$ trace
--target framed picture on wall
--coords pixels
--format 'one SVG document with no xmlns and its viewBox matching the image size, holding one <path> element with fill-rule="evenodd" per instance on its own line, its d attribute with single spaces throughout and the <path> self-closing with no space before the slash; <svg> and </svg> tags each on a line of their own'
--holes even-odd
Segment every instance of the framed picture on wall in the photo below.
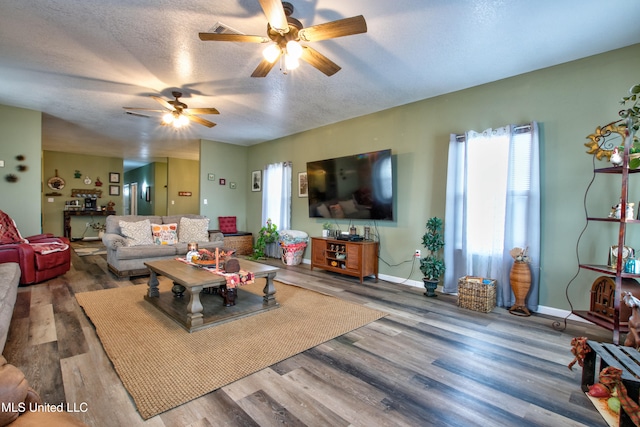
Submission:
<svg viewBox="0 0 640 427">
<path fill-rule="evenodd" d="M 118 185 L 110 185 L 109 188 L 109 195 L 112 196 L 119 196 L 120 194 L 120 186 Z"/>
<path fill-rule="evenodd" d="M 305 172 L 301 172 L 299 173 L 298 174 L 298 197 L 308 197 L 308 188 L 307 173 Z"/>
<path fill-rule="evenodd" d="M 256 192 L 261 191 L 261 171 L 257 170 L 252 172 L 251 180 L 252 186 L 252 191 Z"/>
<path fill-rule="evenodd" d="M 109 182 L 112 183 L 120 183 L 120 173 L 114 172 L 110 172 L 109 175 Z"/>
</svg>

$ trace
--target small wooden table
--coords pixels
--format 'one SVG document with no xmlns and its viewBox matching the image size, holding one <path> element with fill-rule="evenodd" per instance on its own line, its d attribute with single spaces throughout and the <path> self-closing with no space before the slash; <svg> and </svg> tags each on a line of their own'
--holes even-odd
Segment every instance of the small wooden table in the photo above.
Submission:
<svg viewBox="0 0 640 427">
<path fill-rule="evenodd" d="M 622 374 L 621 378 L 629 397 L 637 403 L 640 392 L 640 353 L 634 348 L 605 343 L 601 343 L 589 340 L 587 343 L 591 350 L 585 356 L 582 374 L 582 381 L 581 388 L 585 393 L 589 391 L 589 386 L 596 383 L 601 371 L 608 366 L 612 366 L 622 370 Z M 619 416 L 619 427 L 634 427 L 634 423 L 622 407 Z"/>
<path fill-rule="evenodd" d="M 219 295 L 213 294 L 200 294 L 204 288 L 219 287 L 226 284 L 226 278 L 203 269 L 172 259 L 145 263 L 151 272 L 148 283 L 148 291 L 144 298 L 167 315 L 175 320 L 188 331 L 192 332 L 207 327 L 263 312 L 279 307 L 275 297 L 275 288 L 273 282 L 279 268 L 266 265 L 242 259 L 239 259 L 241 269 L 254 273 L 256 279 L 261 278 L 266 278 L 266 284 L 263 290 L 264 296 L 256 295 L 238 288 L 237 304 L 228 307 L 224 305 Z M 158 274 L 164 276 L 183 286 L 189 298 L 176 298 L 172 292 L 159 292 Z"/>
</svg>

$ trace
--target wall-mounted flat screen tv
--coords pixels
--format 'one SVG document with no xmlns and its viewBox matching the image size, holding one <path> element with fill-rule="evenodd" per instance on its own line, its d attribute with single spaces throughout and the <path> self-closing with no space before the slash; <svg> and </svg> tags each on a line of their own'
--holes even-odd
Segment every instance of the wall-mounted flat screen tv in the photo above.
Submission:
<svg viewBox="0 0 640 427">
<path fill-rule="evenodd" d="M 393 171 L 391 149 L 317 161 L 307 162 L 307 168 L 309 213 L 311 218 L 338 218 L 372 220 L 393 220 L 394 216 L 393 207 Z"/>
</svg>

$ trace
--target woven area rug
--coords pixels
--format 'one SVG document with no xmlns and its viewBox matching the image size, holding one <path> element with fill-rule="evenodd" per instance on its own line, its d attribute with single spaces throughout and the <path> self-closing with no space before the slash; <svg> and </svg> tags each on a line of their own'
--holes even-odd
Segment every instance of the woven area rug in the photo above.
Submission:
<svg viewBox="0 0 640 427">
<path fill-rule="evenodd" d="M 147 285 L 137 285 L 76 294 L 76 298 L 95 326 L 97 334 L 123 383 L 133 399 L 141 416 L 146 419 L 194 399 L 308 349 L 383 317 L 386 313 L 344 301 L 340 299 L 276 281 L 276 298 L 281 307 L 276 309 L 198 331 L 191 334 L 142 298 L 147 292 Z M 258 279 L 255 283 L 241 288 L 261 296 L 265 279 Z M 161 276 L 160 291 L 170 291 L 172 283 Z"/>
</svg>

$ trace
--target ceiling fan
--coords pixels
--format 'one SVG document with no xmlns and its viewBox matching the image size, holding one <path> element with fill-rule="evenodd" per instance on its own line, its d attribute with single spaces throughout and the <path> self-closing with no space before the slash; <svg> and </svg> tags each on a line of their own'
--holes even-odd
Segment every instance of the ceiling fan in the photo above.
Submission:
<svg viewBox="0 0 640 427">
<path fill-rule="evenodd" d="M 220 114 L 216 108 L 190 108 L 178 99 L 183 96 L 181 92 L 173 91 L 172 94 L 176 100 L 166 100 L 160 97 L 151 95 L 151 97 L 163 106 L 167 110 L 127 107 L 123 107 L 128 114 L 139 115 L 130 111 L 142 111 L 165 112 L 163 119 L 163 125 L 172 125 L 177 128 L 184 126 L 190 121 L 212 128 L 216 124 L 198 116 L 195 114 Z"/>
<path fill-rule="evenodd" d="M 310 64 L 328 76 L 333 75 L 342 68 L 311 47 L 298 43 L 318 41 L 367 32 L 366 21 L 362 15 L 333 21 L 304 28 L 300 21 L 290 16 L 294 11 L 293 4 L 279 0 L 258 0 L 268 20 L 267 31 L 267 37 L 237 34 L 199 33 L 200 39 L 204 41 L 223 41 L 261 43 L 272 43 L 263 52 L 264 58 L 253 72 L 251 77 L 264 77 L 271 71 L 277 60 L 282 58 L 283 64 L 282 70 L 286 75 L 287 71 L 298 67 L 298 58 Z"/>
</svg>

